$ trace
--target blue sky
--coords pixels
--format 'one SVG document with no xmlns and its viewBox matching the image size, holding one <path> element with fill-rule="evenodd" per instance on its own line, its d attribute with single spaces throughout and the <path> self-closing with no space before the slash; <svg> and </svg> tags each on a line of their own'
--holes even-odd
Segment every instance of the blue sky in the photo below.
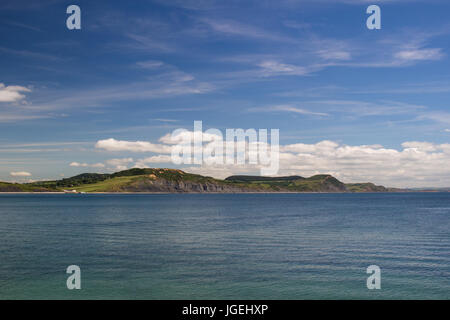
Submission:
<svg viewBox="0 0 450 320">
<path fill-rule="evenodd" d="M 362 1 L 353 0 L 331 1 L 288 0 L 274 1 L 183 1 L 171 0 L 149 1 L 16 1 L 3 0 L 0 5 L 0 181 L 20 181 L 61 178 L 84 172 L 107 172 L 143 164 L 154 167 L 174 167 L 171 163 L 143 160 L 160 155 L 157 150 L 136 151 L 131 148 L 116 149 L 100 148 L 97 142 L 107 140 L 163 144 L 160 138 L 178 128 L 192 129 L 194 120 L 202 120 L 205 128 L 280 128 L 280 142 L 286 153 L 280 174 L 300 174 L 331 173 L 345 181 L 372 181 L 393 186 L 449 186 L 450 172 L 446 165 L 450 159 L 450 76 L 449 51 L 450 26 L 446 14 L 450 9 L 448 1 Z M 73 3 L 81 7 L 82 30 L 66 29 L 66 8 Z M 371 3 L 381 6 L 382 30 L 368 30 L 366 9 Z M 200 167 L 186 170 L 221 177 L 234 173 L 253 173 L 242 168 L 214 168 Z"/>
</svg>

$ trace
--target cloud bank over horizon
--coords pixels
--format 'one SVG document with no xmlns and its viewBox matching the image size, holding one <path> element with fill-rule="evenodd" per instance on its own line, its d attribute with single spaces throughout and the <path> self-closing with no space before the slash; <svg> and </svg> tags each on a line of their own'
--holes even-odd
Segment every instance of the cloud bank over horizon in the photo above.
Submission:
<svg viewBox="0 0 450 320">
<path fill-rule="evenodd" d="M 349 145 L 328 140 L 324 140 L 313 144 L 299 143 L 280 145 L 280 169 L 278 175 L 294 175 L 309 176 L 317 174 L 330 174 L 346 183 L 359 182 L 371 182 L 391 187 L 449 187 L 450 175 L 450 144 L 436 144 L 428 142 L 411 141 L 402 143 L 402 149 L 398 150 L 380 145 Z M 237 174 L 254 174 L 259 175 L 260 166 L 247 164 L 243 165 L 191 165 L 175 166 L 171 161 L 171 148 L 173 144 L 168 139 L 169 133 L 158 139 L 165 142 L 157 144 L 141 141 L 122 141 L 111 138 L 97 141 L 95 148 L 112 154 L 124 154 L 138 156 L 135 161 L 130 157 L 122 159 L 121 170 L 136 167 L 144 168 L 158 166 L 176 167 L 189 172 L 221 178 Z M 204 146 L 212 142 L 211 138 L 205 134 Z M 152 153 L 151 156 L 139 158 L 140 154 Z M 115 166 L 108 166 L 112 171 Z M 193 131 L 185 133 L 192 135 Z M 121 162 L 118 158 L 114 162 Z"/>
</svg>

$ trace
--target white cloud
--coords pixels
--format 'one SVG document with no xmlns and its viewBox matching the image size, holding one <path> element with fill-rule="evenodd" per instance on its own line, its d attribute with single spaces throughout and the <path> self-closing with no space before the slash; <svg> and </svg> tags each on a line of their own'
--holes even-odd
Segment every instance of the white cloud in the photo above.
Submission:
<svg viewBox="0 0 450 320">
<path fill-rule="evenodd" d="M 111 138 L 104 140 L 100 140 L 96 143 L 95 147 L 99 149 L 103 149 L 109 151 L 120 151 L 141 152 L 145 152 L 166 153 L 171 153 L 171 149 L 170 146 L 166 146 L 161 144 L 154 144 L 149 142 L 143 141 L 122 141 Z"/>
<path fill-rule="evenodd" d="M 412 142 L 406 142 L 402 144 L 402 148 L 403 147 L 406 149 L 411 149 L 424 151 L 428 152 L 432 152 L 437 150 L 437 146 L 435 144 L 427 142 L 420 142 L 414 141 Z"/>
<path fill-rule="evenodd" d="M 404 114 L 413 115 L 417 115 L 427 108 L 422 105 L 418 105 L 400 102 L 398 101 L 379 101 L 371 102 L 355 100 L 316 100 L 314 101 L 308 101 L 303 103 L 307 104 L 314 105 L 316 110 L 317 109 L 325 110 L 331 113 L 346 113 L 356 117 L 358 117 L 388 115 L 399 115 Z"/>
<path fill-rule="evenodd" d="M 402 187 L 435 186 L 449 186 L 450 168 L 447 164 L 450 160 L 450 144 L 435 144 L 427 142 L 406 142 L 402 144 L 403 149 L 399 150 L 383 147 L 379 145 L 371 146 L 364 145 L 356 146 L 351 146 L 330 141 L 324 141 L 314 144 L 296 144 L 281 146 L 280 165 L 281 173 L 288 174 L 312 175 L 318 173 L 330 173 L 345 182 L 364 182 L 369 181 L 390 186 Z"/>
<path fill-rule="evenodd" d="M 147 69 L 156 69 L 164 65 L 164 63 L 160 61 L 152 60 L 149 60 L 145 61 L 137 62 L 136 65 L 142 68 Z"/>
<path fill-rule="evenodd" d="M 176 119 L 172 119 L 158 118 L 153 118 L 155 119 L 150 119 L 156 121 L 163 122 L 172 123 L 180 121 Z"/>
<path fill-rule="evenodd" d="M 388 148 L 381 145 L 358 145 L 352 146 L 333 141 L 325 140 L 314 144 L 299 143 L 280 145 L 280 170 L 277 175 L 293 175 L 310 176 L 316 174 L 331 174 L 345 182 L 371 182 L 392 187 L 448 187 L 450 179 L 450 144 L 439 144 L 421 141 L 408 141 L 401 144 L 401 149 Z M 156 163 L 172 163 L 170 155 L 173 142 L 171 134 L 167 134 L 159 139 L 163 144 L 158 145 L 146 142 L 119 141 L 112 139 L 113 143 L 103 147 L 109 150 L 139 152 L 152 152 L 158 154 L 135 161 L 134 167 L 146 167 Z M 182 169 L 190 172 L 222 178 L 235 174 L 259 174 L 261 165 L 207 165 L 193 166 Z M 125 166 L 131 163 L 132 158 L 125 158 L 110 162 L 112 164 Z M 205 145 L 220 137 L 203 133 Z M 188 134 L 192 138 L 192 131 L 185 130 L 178 138 Z"/>
<path fill-rule="evenodd" d="M 119 159 L 117 158 L 115 159 L 111 159 L 106 161 L 106 163 L 110 168 L 110 169 L 118 171 L 127 170 L 130 163 L 133 162 L 133 158 L 123 158 Z"/>
<path fill-rule="evenodd" d="M 405 61 L 409 61 L 432 60 L 438 60 L 442 58 L 443 56 L 442 49 L 438 48 L 433 48 L 429 49 L 417 49 L 403 50 L 396 53 L 395 52 L 395 57 Z"/>
<path fill-rule="evenodd" d="M 288 75 L 305 75 L 311 72 L 309 69 L 304 67 L 289 64 L 285 64 L 277 61 L 272 60 L 268 60 L 262 62 L 257 65 L 262 68 L 261 75 L 263 76 Z"/>
<path fill-rule="evenodd" d="M 299 143 L 282 146 L 280 149 L 281 151 L 288 152 L 296 153 L 300 154 L 318 152 L 324 154 L 331 151 L 339 146 L 340 145 L 336 143 L 331 141 L 324 140 L 316 144 L 309 144 Z"/>
<path fill-rule="evenodd" d="M 87 163 L 83 163 L 73 162 L 68 166 L 75 167 L 87 167 L 88 165 Z"/>
<path fill-rule="evenodd" d="M 16 102 L 24 99 L 25 95 L 20 92 L 30 92 L 32 91 L 28 88 L 20 86 L 6 86 L 2 83 L 0 83 L 0 102 Z"/>
<path fill-rule="evenodd" d="M 149 157 L 142 159 L 138 159 L 135 164 L 134 167 L 139 168 L 144 168 L 149 167 L 149 164 L 162 163 L 171 163 L 171 156 L 165 155 L 159 155 L 155 156 Z"/>
<path fill-rule="evenodd" d="M 318 53 L 322 58 L 329 60 L 350 60 L 351 58 L 351 53 L 347 51 L 342 51 L 330 50 L 322 49 L 324 50 L 319 50 Z"/>
<path fill-rule="evenodd" d="M 115 166 L 127 164 L 131 162 L 133 162 L 133 158 L 124 158 L 120 159 L 111 159 L 106 161 L 107 164 L 113 166 Z"/>
<path fill-rule="evenodd" d="M 85 163 L 73 162 L 69 164 L 71 165 L 69 166 L 74 167 L 86 167 L 99 168 L 103 168 L 106 166 L 102 163 L 98 163 L 92 164 Z"/>
<path fill-rule="evenodd" d="M 300 107 L 296 103 L 252 108 L 247 109 L 248 112 L 288 112 L 306 115 L 325 116 L 336 116 L 343 115 L 355 118 L 374 116 L 401 115 L 424 119 L 430 119 L 438 122 L 442 122 L 446 120 L 450 121 L 449 114 L 437 114 L 426 112 L 427 108 L 425 106 L 405 103 L 396 101 L 378 101 L 372 102 L 353 100 L 309 100 L 301 103 L 301 105 L 309 106 L 308 108 Z M 316 111 L 311 111 L 311 109 Z"/>
<path fill-rule="evenodd" d="M 296 40 L 281 34 L 277 34 L 254 26 L 240 23 L 240 22 L 231 20 L 203 19 L 202 22 L 209 26 L 212 30 L 221 33 L 231 35 L 263 40 L 267 41 L 286 42 L 290 42 L 294 43 Z"/>
<path fill-rule="evenodd" d="M 250 112 L 288 112 L 305 115 L 326 116 L 330 115 L 329 114 L 320 112 L 315 112 L 311 111 L 291 105 L 278 105 L 276 106 L 265 107 L 257 108 L 251 108 L 247 110 Z"/>
<path fill-rule="evenodd" d="M 367 145 L 351 146 L 331 141 L 322 141 L 315 144 L 308 144 L 300 143 L 280 146 L 280 170 L 278 175 L 294 175 L 309 176 L 317 174 L 331 174 L 344 182 L 372 182 L 392 187 L 448 187 L 450 179 L 450 144 L 436 144 L 425 142 L 406 142 L 402 144 L 403 149 L 399 150 L 388 148 L 378 145 Z M 259 174 L 259 166 L 241 165 L 210 166 L 204 165 L 202 166 L 185 168 L 186 171 L 223 178 L 235 174 Z"/>
<path fill-rule="evenodd" d="M 430 112 L 423 113 L 418 115 L 418 119 L 421 120 L 427 119 L 428 120 L 434 121 L 440 123 L 446 124 L 450 124 L 450 114 L 449 112 L 439 111 L 440 112 L 432 111 L 428 111 Z"/>
<path fill-rule="evenodd" d="M 22 171 L 18 172 L 10 172 L 10 175 L 14 177 L 27 177 L 32 176 L 32 174 L 28 172 Z"/>
<path fill-rule="evenodd" d="M 159 142 L 166 144 L 172 145 L 184 142 L 185 141 L 193 141 L 194 139 L 194 133 L 193 131 L 185 130 L 182 129 L 175 134 L 169 133 L 163 136 L 159 139 Z M 202 132 L 202 137 L 201 137 L 203 142 L 209 142 L 213 141 L 222 140 L 223 137 L 216 134 L 214 134 L 207 132 Z M 171 151 L 167 152 L 170 153 Z"/>
</svg>

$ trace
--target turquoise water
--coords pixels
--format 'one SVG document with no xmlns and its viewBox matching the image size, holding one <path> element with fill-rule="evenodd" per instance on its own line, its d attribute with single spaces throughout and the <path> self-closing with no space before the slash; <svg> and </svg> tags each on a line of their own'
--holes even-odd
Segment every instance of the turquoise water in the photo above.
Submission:
<svg viewBox="0 0 450 320">
<path fill-rule="evenodd" d="M 0 299 L 102 299 L 396 299 L 450 299 L 450 193 L 410 193 L 406 194 L 238 194 L 94 195 L 0 195 Z M 72 264 L 81 266 L 82 290 L 67 290 L 65 269 Z M 366 285 L 366 267 L 373 264 L 381 268 L 381 290 L 367 290 Z"/>
</svg>

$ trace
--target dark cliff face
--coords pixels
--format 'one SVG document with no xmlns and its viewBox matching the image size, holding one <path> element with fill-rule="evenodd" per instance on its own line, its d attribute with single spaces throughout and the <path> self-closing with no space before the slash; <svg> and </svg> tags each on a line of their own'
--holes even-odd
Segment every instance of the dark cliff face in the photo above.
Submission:
<svg viewBox="0 0 450 320">
<path fill-rule="evenodd" d="M 337 179 L 332 176 L 326 176 L 326 178 L 322 181 L 320 189 L 321 192 L 348 192 L 347 188 L 344 183 L 343 183 Z"/>
<path fill-rule="evenodd" d="M 159 178 L 155 179 L 144 178 L 146 179 L 139 179 L 121 187 L 120 192 L 157 192 L 180 193 L 230 193 L 255 192 L 303 192 L 307 191 L 312 192 L 347 192 L 348 190 L 344 184 L 331 176 L 316 177 L 313 186 L 309 186 L 309 189 L 305 190 L 300 187 L 296 188 L 279 186 L 266 186 L 255 184 L 250 185 L 229 183 L 225 183 L 221 181 L 212 180 L 208 181 L 171 180 Z"/>
<path fill-rule="evenodd" d="M 164 179 L 157 179 L 153 180 L 149 179 L 140 179 L 122 187 L 120 191 L 127 192 L 167 192 L 174 193 L 178 192 L 181 193 L 186 192 L 199 193 L 216 192 L 227 193 L 242 192 L 255 191 L 248 188 L 242 188 L 238 186 L 235 186 L 210 182 L 173 181 L 171 181 Z"/>
</svg>

